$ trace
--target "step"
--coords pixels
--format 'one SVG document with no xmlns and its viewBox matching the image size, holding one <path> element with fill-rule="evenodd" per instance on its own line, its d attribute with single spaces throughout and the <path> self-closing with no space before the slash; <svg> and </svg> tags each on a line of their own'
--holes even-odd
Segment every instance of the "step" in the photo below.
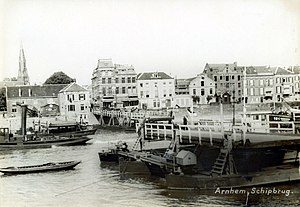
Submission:
<svg viewBox="0 0 300 207">
<path fill-rule="evenodd" d="M 223 167 L 214 166 L 213 169 L 214 170 L 221 170 L 222 172 L 223 168 Z"/>
<path fill-rule="evenodd" d="M 224 164 L 225 163 L 215 163 L 214 166 L 219 167 L 217 166 L 222 166 L 223 168 Z"/>
<path fill-rule="evenodd" d="M 212 170 L 211 172 L 213 173 L 220 174 L 223 172 L 219 171 Z"/>
<path fill-rule="evenodd" d="M 227 159 L 222 159 L 218 158 L 217 157 L 216 162 L 225 162 L 226 160 Z"/>
</svg>

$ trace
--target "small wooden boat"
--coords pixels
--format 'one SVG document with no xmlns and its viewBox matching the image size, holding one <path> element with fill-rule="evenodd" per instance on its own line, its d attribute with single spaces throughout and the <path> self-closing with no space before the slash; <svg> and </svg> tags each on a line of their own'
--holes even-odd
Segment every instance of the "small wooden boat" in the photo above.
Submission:
<svg viewBox="0 0 300 207">
<path fill-rule="evenodd" d="M 39 165 L 24 166 L 16 167 L 12 167 L 0 168 L 0 172 L 4 173 L 5 174 L 22 174 L 29 173 L 44 172 L 51 171 L 66 170 L 74 168 L 77 165 L 82 161 L 69 161 L 67 162 L 52 162 Z"/>
</svg>

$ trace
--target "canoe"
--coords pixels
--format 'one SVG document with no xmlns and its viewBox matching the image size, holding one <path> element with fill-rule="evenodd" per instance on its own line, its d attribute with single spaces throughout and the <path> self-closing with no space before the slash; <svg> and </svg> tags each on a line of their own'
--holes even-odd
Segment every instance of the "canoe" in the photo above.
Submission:
<svg viewBox="0 0 300 207">
<path fill-rule="evenodd" d="M 0 168 L 0 172 L 4 173 L 5 174 L 23 174 L 27 173 L 46 172 L 51 171 L 66 170 L 74 168 L 77 165 L 82 161 L 68 161 L 66 162 L 52 162 L 39 165 L 24 166 L 16 167 L 12 167 Z"/>
</svg>

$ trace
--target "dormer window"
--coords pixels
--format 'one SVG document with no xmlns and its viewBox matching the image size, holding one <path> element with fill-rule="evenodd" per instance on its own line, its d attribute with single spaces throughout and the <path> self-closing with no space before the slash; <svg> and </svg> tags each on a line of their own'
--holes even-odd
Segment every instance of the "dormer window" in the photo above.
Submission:
<svg viewBox="0 0 300 207">
<path fill-rule="evenodd" d="M 22 95 L 22 91 L 20 87 L 19 89 L 19 97 L 23 96 Z"/>
<path fill-rule="evenodd" d="M 159 74 L 157 73 L 159 72 L 155 72 L 152 74 L 152 78 L 160 78 Z"/>
</svg>

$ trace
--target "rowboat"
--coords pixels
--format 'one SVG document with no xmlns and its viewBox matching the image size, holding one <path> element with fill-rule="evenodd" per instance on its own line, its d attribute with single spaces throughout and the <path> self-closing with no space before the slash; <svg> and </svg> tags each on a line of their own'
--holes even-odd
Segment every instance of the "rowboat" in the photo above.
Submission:
<svg viewBox="0 0 300 207">
<path fill-rule="evenodd" d="M 65 162 L 51 162 L 39 165 L 24 166 L 16 167 L 12 167 L 0 168 L 0 172 L 4 173 L 5 174 L 22 174 L 31 173 L 42 172 L 55 171 L 72 169 L 73 168 L 81 162 L 82 161 L 69 161 Z"/>
</svg>

